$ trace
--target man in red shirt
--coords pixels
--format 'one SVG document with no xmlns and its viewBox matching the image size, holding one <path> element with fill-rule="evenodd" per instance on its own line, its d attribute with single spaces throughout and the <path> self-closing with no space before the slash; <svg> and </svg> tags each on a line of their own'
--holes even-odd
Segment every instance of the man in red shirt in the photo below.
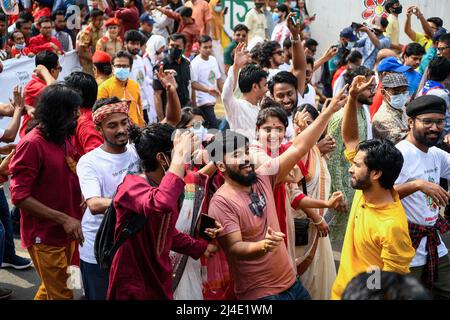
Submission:
<svg viewBox="0 0 450 320">
<path fill-rule="evenodd" d="M 82 99 L 78 93 L 63 83 L 49 85 L 43 92 L 36 109 L 36 115 L 39 125 L 30 131 L 17 145 L 16 153 L 10 165 L 11 177 L 10 186 L 12 202 L 21 210 L 21 235 L 22 245 L 27 248 L 42 283 L 35 297 L 36 300 L 50 300 L 73 299 L 73 291 L 67 287 L 69 275 L 66 270 L 70 264 L 76 245 L 76 241 L 83 242 L 83 237 L 80 220 L 82 216 L 81 204 L 82 200 L 79 182 L 75 171 L 74 164 L 78 157 L 75 149 L 70 139 L 74 132 Z"/>
<path fill-rule="evenodd" d="M 124 8 L 120 8 L 115 11 L 108 7 L 108 8 L 105 7 L 102 1 L 98 2 L 99 6 L 98 6 L 100 10 L 104 11 L 107 15 L 111 17 L 115 17 L 121 20 L 121 31 L 120 37 L 124 40 L 124 35 L 126 31 L 135 29 L 136 30 L 140 28 L 139 11 L 136 5 L 135 0 L 124 0 Z"/>
<path fill-rule="evenodd" d="M 66 84 L 72 88 L 80 92 L 83 100 L 80 110 L 80 116 L 78 119 L 74 137 L 75 146 L 80 156 L 80 157 L 103 144 L 103 138 L 95 128 L 92 118 L 92 108 L 97 98 L 98 87 L 95 79 L 92 75 L 82 72 L 73 72 L 64 79 Z"/>
<path fill-rule="evenodd" d="M 29 83 L 26 85 L 24 90 L 25 94 L 25 103 L 27 112 L 24 116 L 22 124 L 19 133 L 20 138 L 24 137 L 26 133 L 30 119 L 33 117 L 34 112 L 39 95 L 44 88 L 56 81 L 62 69 L 59 63 L 58 57 L 55 53 L 48 51 L 42 51 L 36 55 L 35 60 L 36 68 Z"/>
<path fill-rule="evenodd" d="M 31 52 L 36 54 L 42 51 L 51 51 L 57 54 L 62 54 L 63 52 L 62 46 L 60 42 L 56 38 L 52 36 L 52 22 L 50 17 L 42 17 L 38 19 L 37 25 L 40 31 L 40 34 L 36 36 L 31 38 L 29 46 Z"/>
</svg>

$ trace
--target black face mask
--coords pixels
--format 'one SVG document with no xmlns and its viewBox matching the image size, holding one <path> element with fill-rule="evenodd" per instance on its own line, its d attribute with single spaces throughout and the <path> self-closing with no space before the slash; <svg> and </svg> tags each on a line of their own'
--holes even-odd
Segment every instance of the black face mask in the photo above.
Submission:
<svg viewBox="0 0 450 320">
<path fill-rule="evenodd" d="M 182 58 L 182 57 L 184 50 L 177 48 L 172 48 L 168 50 L 169 59 L 172 61 L 176 61 Z"/>
<path fill-rule="evenodd" d="M 393 9 L 395 10 L 393 12 L 396 14 L 401 14 L 402 12 L 403 7 L 401 5 L 398 7 Z"/>
</svg>

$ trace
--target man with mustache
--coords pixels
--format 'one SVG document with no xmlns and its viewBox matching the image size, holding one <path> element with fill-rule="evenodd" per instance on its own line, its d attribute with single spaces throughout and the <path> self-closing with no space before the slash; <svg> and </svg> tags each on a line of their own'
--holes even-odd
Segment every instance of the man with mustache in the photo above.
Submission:
<svg viewBox="0 0 450 320">
<path fill-rule="evenodd" d="M 445 126 L 446 103 L 442 98 L 432 95 L 427 95 L 418 98 L 409 103 L 406 108 L 406 112 L 409 117 L 408 122 L 410 129 L 407 138 L 396 145 L 403 155 L 404 163 L 400 174 L 396 182 L 396 189 L 402 199 L 402 203 L 407 216 L 411 240 L 416 252 L 410 266 L 411 275 L 421 280 L 432 293 L 435 299 L 450 299 L 450 262 L 448 251 L 439 234 L 447 232 L 450 228 L 449 222 L 440 215 L 440 207 L 445 206 L 448 202 L 450 195 L 438 185 L 440 178 L 450 179 L 450 155 L 436 146 Z"/>
<path fill-rule="evenodd" d="M 214 195 L 210 203 L 209 214 L 222 224 L 224 228 L 218 239 L 226 253 L 232 276 L 235 282 L 234 291 L 237 299 L 253 300 L 258 299 L 275 300 L 279 299 L 290 300 L 310 299 L 309 293 L 297 279 L 284 242 L 285 235 L 280 231 L 273 192 L 274 187 L 285 180 L 288 174 L 294 166 L 314 145 L 320 137 L 333 113 L 339 110 L 346 98 L 342 91 L 332 102 L 309 127 L 295 138 L 292 145 L 282 155 L 267 162 L 255 171 L 254 166 L 250 161 L 248 138 L 238 133 L 228 130 L 216 136 L 214 142 L 208 146 L 211 156 L 218 169 L 225 177 L 225 183 Z"/>
<path fill-rule="evenodd" d="M 84 243 L 80 220 L 82 216 L 81 204 L 82 200 L 78 178 L 75 172 L 74 162 L 79 158 L 72 141 L 82 100 L 78 92 L 64 84 L 58 83 L 47 86 L 42 92 L 36 108 L 35 116 L 38 125 L 22 138 L 17 146 L 16 153 L 10 164 L 11 176 L 10 186 L 12 203 L 21 209 L 21 233 L 22 245 L 27 248 L 42 283 L 35 296 L 35 300 L 73 300 L 73 292 L 68 286 L 69 275 L 67 269 L 70 265 L 77 242 Z"/>
</svg>

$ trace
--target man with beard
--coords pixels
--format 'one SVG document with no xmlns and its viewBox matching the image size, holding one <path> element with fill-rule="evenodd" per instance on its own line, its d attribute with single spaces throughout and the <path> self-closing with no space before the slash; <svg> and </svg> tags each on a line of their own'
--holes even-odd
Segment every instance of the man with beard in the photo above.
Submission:
<svg viewBox="0 0 450 320">
<path fill-rule="evenodd" d="M 357 120 L 358 100 L 361 93 L 372 85 L 373 77 L 368 82 L 364 76 L 357 76 L 353 81 L 349 91 L 349 99 L 344 108 L 344 114 L 342 124 L 342 134 L 345 147 L 345 157 L 353 164 L 348 171 L 351 177 L 351 187 L 357 190 L 354 197 L 344 241 L 339 270 L 332 291 L 332 299 L 340 299 L 345 287 L 354 277 L 363 272 L 373 272 L 374 269 L 404 274 L 409 272 L 409 265 L 414 255 L 414 251 L 408 232 L 408 226 L 404 210 L 398 194 L 394 189 L 394 183 L 402 169 L 403 161 L 402 155 L 395 147 L 393 143 L 387 140 L 368 140 L 360 143 Z"/>
<path fill-rule="evenodd" d="M 401 173 L 396 182 L 396 188 L 401 197 L 409 225 L 409 230 L 413 246 L 416 250 L 415 256 L 411 263 L 411 274 L 422 281 L 436 299 L 450 299 L 450 262 L 448 251 L 439 234 L 448 232 L 450 226 L 447 220 L 440 215 L 440 208 L 448 203 L 449 194 L 438 185 L 440 178 L 450 179 L 450 155 L 444 151 L 436 147 L 445 125 L 446 104 L 442 98 L 430 95 L 417 98 L 407 105 L 406 111 L 409 118 L 408 122 L 410 129 L 408 136 L 396 146 L 401 152 L 405 160 Z"/>
<path fill-rule="evenodd" d="M 68 32 L 65 30 L 69 30 L 67 28 L 67 23 L 65 15 L 65 11 L 59 10 L 54 12 L 53 11 L 51 19 L 54 25 L 55 33 L 55 37 L 61 44 L 62 48 L 64 52 L 69 52 L 73 50 L 73 44 L 72 39 Z"/>
<path fill-rule="evenodd" d="M 93 108 L 92 117 L 97 130 L 104 139 L 104 144 L 81 157 L 77 165 L 77 174 L 79 178 L 81 190 L 87 205 L 82 221 L 82 228 L 85 241 L 83 245 L 79 247 L 80 257 L 80 265 L 86 299 L 91 300 L 106 300 L 109 278 L 108 271 L 100 268 L 95 258 L 94 251 L 94 245 L 96 234 L 103 218 L 103 214 L 111 203 L 111 199 L 116 191 L 117 187 L 128 173 L 139 173 L 139 159 L 134 148 L 128 144 L 128 132 L 130 121 L 128 114 L 128 103 L 115 97 L 97 100 Z"/>
<path fill-rule="evenodd" d="M 21 233 L 22 245 L 27 248 L 42 283 L 35 296 L 35 300 L 73 300 L 73 291 L 67 286 L 69 275 L 67 269 L 70 265 L 77 241 L 82 244 L 84 240 L 80 222 L 82 211 L 80 206 L 82 199 L 74 164 L 78 157 L 76 151 L 71 142 L 71 138 L 75 131 L 79 110 L 82 100 L 78 93 L 64 84 L 52 84 L 43 90 L 36 109 L 36 118 L 39 124 L 21 139 L 17 146 L 16 153 L 10 165 L 11 173 L 11 201 L 21 210 Z"/>
<path fill-rule="evenodd" d="M 344 155 L 344 144 L 342 138 L 342 133 L 343 109 L 332 118 L 328 127 L 328 133 L 336 142 L 336 150 L 332 153 L 328 162 L 328 166 L 332 181 L 333 181 L 330 192 L 343 191 L 346 203 L 351 204 L 353 200 L 354 190 L 351 186 L 348 172 L 350 165 Z M 372 139 L 372 132 L 368 107 L 372 102 L 376 88 L 373 81 L 370 86 L 364 87 L 364 90 L 360 92 L 356 99 L 358 123 L 358 133 L 362 141 Z M 348 213 L 335 213 L 328 210 L 329 216 L 327 217 L 330 227 L 330 239 L 333 246 L 341 247 L 343 242 L 348 219 Z M 362 66 L 347 71 L 345 78 L 346 84 L 350 85 L 356 76 L 364 76 L 367 80 L 374 75 L 374 72 Z"/>
<path fill-rule="evenodd" d="M 208 148 L 217 168 L 225 176 L 225 183 L 213 196 L 208 213 L 221 223 L 224 229 L 219 236 L 219 242 L 226 253 L 232 276 L 235 282 L 234 291 L 238 299 L 264 299 L 271 300 L 310 299 L 309 295 L 295 275 L 284 241 L 285 235 L 280 232 L 273 190 L 276 185 L 284 181 L 291 170 L 295 165 L 315 144 L 325 129 L 329 119 L 333 113 L 339 110 L 345 98 L 341 95 L 331 103 L 309 127 L 295 138 L 292 145 L 283 154 L 262 166 L 255 171 L 254 166 L 250 161 L 248 138 L 233 131 L 228 130 L 216 136 L 215 140 Z"/>
</svg>

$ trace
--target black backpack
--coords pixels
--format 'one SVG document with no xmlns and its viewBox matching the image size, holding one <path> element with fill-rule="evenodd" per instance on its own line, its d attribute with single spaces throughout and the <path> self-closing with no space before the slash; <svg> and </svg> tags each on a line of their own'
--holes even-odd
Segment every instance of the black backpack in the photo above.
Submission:
<svg viewBox="0 0 450 320">
<path fill-rule="evenodd" d="M 145 215 L 141 214 L 133 214 L 120 233 L 116 241 L 114 236 L 116 224 L 116 210 L 113 204 L 114 200 L 113 196 L 113 200 L 105 212 L 104 216 L 96 235 L 94 246 L 95 257 L 101 269 L 105 270 L 109 270 L 115 255 L 120 246 L 129 238 L 138 233 L 143 227 L 147 219 Z"/>
</svg>

